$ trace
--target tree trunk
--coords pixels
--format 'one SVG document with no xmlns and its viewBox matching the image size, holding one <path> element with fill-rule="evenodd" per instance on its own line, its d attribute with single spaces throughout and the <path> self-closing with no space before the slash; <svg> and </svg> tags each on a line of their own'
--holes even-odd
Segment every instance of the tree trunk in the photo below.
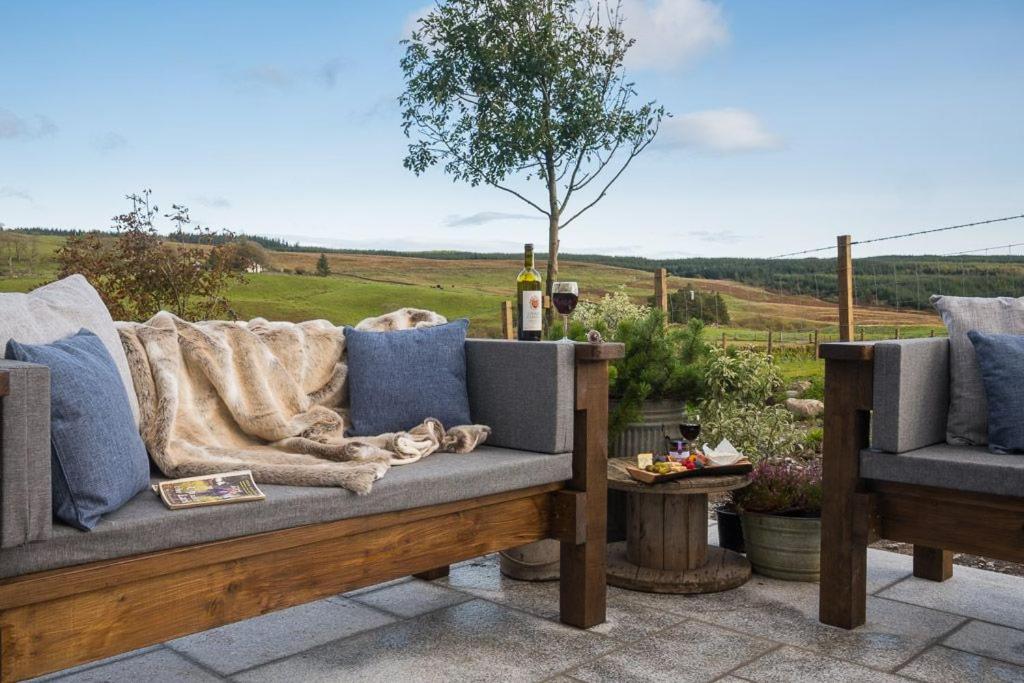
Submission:
<svg viewBox="0 0 1024 683">
<path fill-rule="evenodd" d="M 552 293 L 553 282 L 557 279 L 558 271 L 559 229 L 559 217 L 556 212 L 549 217 L 549 231 L 548 254 L 545 290 L 549 300 Z M 545 309 L 545 321 L 547 329 L 550 330 L 553 324 L 555 313 L 553 306 Z"/>
</svg>

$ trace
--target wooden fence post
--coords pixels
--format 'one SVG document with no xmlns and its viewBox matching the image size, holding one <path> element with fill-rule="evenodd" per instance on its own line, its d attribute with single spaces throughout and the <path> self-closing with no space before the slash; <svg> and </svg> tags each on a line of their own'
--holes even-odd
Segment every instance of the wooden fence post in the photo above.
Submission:
<svg viewBox="0 0 1024 683">
<path fill-rule="evenodd" d="M 901 334 L 900 327 L 896 325 L 895 330 L 895 339 L 897 340 L 901 339 Z"/>
<path fill-rule="evenodd" d="M 654 306 L 666 314 L 666 321 L 668 318 L 669 310 L 668 301 L 669 303 L 668 295 L 667 272 L 667 268 L 659 268 L 655 271 L 654 280 Z"/>
<path fill-rule="evenodd" d="M 819 350 L 819 334 L 818 330 L 814 330 L 813 335 L 813 342 L 814 358 L 818 358 Z"/>
<path fill-rule="evenodd" d="M 837 239 L 837 265 L 838 287 L 839 327 L 839 340 L 845 342 L 852 341 L 854 332 L 853 277 L 852 255 L 851 244 L 852 240 L 850 235 L 839 235 Z"/>
<path fill-rule="evenodd" d="M 863 342 L 865 338 L 865 334 L 864 329 L 862 326 L 860 329 L 860 333 L 859 338 L 860 336 L 860 341 Z"/>
<path fill-rule="evenodd" d="M 772 354 L 773 346 L 773 334 L 771 329 L 769 329 L 767 335 L 767 354 L 770 355 Z"/>
<path fill-rule="evenodd" d="M 726 333 L 724 331 L 721 336 L 721 347 L 724 351 L 727 347 Z"/>
<path fill-rule="evenodd" d="M 512 303 L 509 301 L 501 301 L 501 315 L 502 337 L 505 339 L 510 340 L 514 339 L 514 332 L 512 308 Z"/>
</svg>

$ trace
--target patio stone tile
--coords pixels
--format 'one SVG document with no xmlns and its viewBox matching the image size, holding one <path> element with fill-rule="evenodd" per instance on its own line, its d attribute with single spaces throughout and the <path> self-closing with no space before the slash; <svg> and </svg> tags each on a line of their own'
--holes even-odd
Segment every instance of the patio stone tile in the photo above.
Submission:
<svg viewBox="0 0 1024 683">
<path fill-rule="evenodd" d="M 739 665 L 775 647 L 774 643 L 692 621 L 686 621 L 645 640 L 611 653 L 568 672 L 573 677 L 589 682 L 614 681 L 618 682 L 639 681 L 692 682 L 711 681 Z"/>
<path fill-rule="evenodd" d="M 748 665 L 736 670 L 734 674 L 755 683 L 820 683 L 824 681 L 842 681 L 846 683 L 896 683 L 905 679 L 847 662 L 791 647 L 783 647 L 760 658 Z"/>
<path fill-rule="evenodd" d="M 335 598 L 301 605 L 170 641 L 166 645 L 218 672 L 226 675 L 304 651 L 310 648 L 393 622 L 393 617 L 346 599 Z"/>
<path fill-rule="evenodd" d="M 411 580 L 349 597 L 356 601 L 404 618 L 416 616 L 440 608 L 460 603 L 472 599 L 471 595 L 419 580 Z"/>
<path fill-rule="evenodd" d="M 872 597 L 868 598 L 868 621 L 863 627 L 850 631 L 823 625 L 818 620 L 818 584 L 780 581 L 755 575 L 747 584 L 731 591 L 697 596 L 677 596 L 636 594 L 643 604 L 668 610 L 745 633 L 818 651 L 824 654 L 882 669 L 891 669 L 903 663 L 930 643 L 962 622 L 962 618 L 936 611 Z"/>
<path fill-rule="evenodd" d="M 218 677 L 206 671 L 178 654 L 164 648 L 159 648 L 138 655 L 121 657 L 107 663 L 77 671 L 58 679 L 63 683 L 108 683 L 114 681 L 146 681 L 146 683 L 167 683 L 220 681 Z"/>
<path fill-rule="evenodd" d="M 878 549 L 868 549 L 867 568 L 867 591 L 871 594 L 888 587 L 898 581 L 912 576 L 913 566 L 913 561 L 911 556 Z"/>
<path fill-rule="evenodd" d="M 615 641 L 599 635 L 561 625 L 481 600 L 473 600 L 326 645 L 274 663 L 236 675 L 236 681 L 330 681 L 351 680 L 383 682 L 437 680 L 489 681 L 498 680 L 541 680 L 610 650 L 618 645 Z"/>
<path fill-rule="evenodd" d="M 941 683 L 952 681 L 963 681 L 973 683 L 1019 683 L 1024 680 L 1024 667 L 1018 666 L 973 654 L 950 649 L 942 646 L 934 646 L 897 672 L 900 674 L 917 680 Z"/>
<path fill-rule="evenodd" d="M 143 654 L 161 648 L 163 645 L 154 645 L 131 651 L 100 660 L 73 667 L 39 677 L 30 680 L 36 683 L 54 680 L 60 677 L 65 677 L 71 674 L 79 673 L 89 669 L 113 663 L 125 659 Z"/>
<path fill-rule="evenodd" d="M 944 644 L 951 648 L 989 657 L 1024 666 L 1024 631 L 977 621 L 971 621 L 964 627 L 945 639 Z"/>
<path fill-rule="evenodd" d="M 555 581 L 539 582 L 519 581 L 503 576 L 500 572 L 496 555 L 454 566 L 449 576 L 436 582 L 481 598 L 531 613 L 549 620 L 559 621 L 559 583 Z M 630 592 L 622 591 L 615 594 L 609 593 L 605 623 L 592 628 L 591 631 L 623 640 L 635 640 L 680 622 L 684 617 L 648 606 L 633 599 Z"/>
<path fill-rule="evenodd" d="M 1024 630 L 1024 578 L 955 565 L 952 579 L 939 583 L 912 577 L 880 593 L 880 596 L 963 615 Z"/>
<path fill-rule="evenodd" d="M 384 588 L 411 581 L 414 579 L 409 576 L 404 577 L 358 589 L 342 594 L 341 597 L 352 597 Z"/>
</svg>

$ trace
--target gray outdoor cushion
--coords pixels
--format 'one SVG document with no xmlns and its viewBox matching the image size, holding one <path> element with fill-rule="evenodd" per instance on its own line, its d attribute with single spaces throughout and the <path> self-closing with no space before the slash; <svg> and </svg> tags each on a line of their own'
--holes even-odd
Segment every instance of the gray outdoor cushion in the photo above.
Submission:
<svg viewBox="0 0 1024 683">
<path fill-rule="evenodd" d="M 76 274 L 26 293 L 0 293 L 0 349 L 6 348 L 9 339 L 28 344 L 47 344 L 76 333 L 84 327 L 98 336 L 113 359 L 128 396 L 135 423 L 138 424 L 139 408 L 126 356 L 112 318 L 98 294 L 83 276 Z"/>
<path fill-rule="evenodd" d="M 92 531 L 87 533 L 56 523 L 50 539 L 0 552 L 0 578 L 43 570 L 317 523 L 444 503 L 565 480 L 572 476 L 572 453 L 548 455 L 484 446 L 469 454 L 438 453 L 412 464 L 393 467 L 374 487 L 369 495 L 359 496 L 339 488 L 302 487 L 262 485 L 266 501 L 169 511 L 152 491 L 145 491 L 117 511 L 106 515 Z"/>
<path fill-rule="evenodd" d="M 8 360 L 0 360 L 0 371 L 8 372 L 9 394 L 0 400 L 0 548 L 8 548 L 50 537 L 52 517 L 50 466 L 51 454 L 49 434 L 50 424 L 50 370 L 44 366 Z M 0 552 L 1 565 L 4 552 Z"/>
<path fill-rule="evenodd" d="M 874 344 L 874 379 L 872 425 L 872 448 L 894 453 L 900 453 L 945 441 L 947 412 L 949 407 L 949 341 L 944 338 L 925 338 L 921 339 L 883 341 Z"/>
<path fill-rule="evenodd" d="M 472 339 L 466 341 L 467 377 L 471 415 L 474 423 L 487 425 L 493 430 L 486 443 L 493 445 L 547 453 L 559 453 L 573 450 L 573 438 L 575 345 L 563 343 Z"/>
<path fill-rule="evenodd" d="M 947 442 L 956 445 L 983 445 L 987 443 L 987 404 L 973 346 L 966 334 L 971 330 L 994 334 L 1024 334 L 1024 298 L 1001 297 L 997 298 L 956 297 L 935 295 L 930 299 L 946 325 L 950 341 L 950 403 L 947 422 Z"/>
<path fill-rule="evenodd" d="M 1019 455 L 990 453 L 985 447 L 938 444 L 899 454 L 884 453 L 874 450 L 862 451 L 860 457 L 860 476 L 865 478 L 973 492 L 1019 497 L 1024 496 L 1024 458 Z"/>
</svg>

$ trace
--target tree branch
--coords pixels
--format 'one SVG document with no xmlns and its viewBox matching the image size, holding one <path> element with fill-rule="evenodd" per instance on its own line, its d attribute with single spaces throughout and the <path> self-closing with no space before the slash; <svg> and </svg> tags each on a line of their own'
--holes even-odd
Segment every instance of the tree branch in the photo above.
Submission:
<svg viewBox="0 0 1024 683">
<path fill-rule="evenodd" d="M 559 226 L 559 231 L 570 224 L 583 213 L 596 204 L 604 197 L 610 187 L 621 175 L 626 169 L 634 158 L 640 154 L 653 140 L 655 136 L 651 135 L 643 144 L 634 147 L 629 156 L 623 165 L 602 189 L 596 198 L 582 208 L 566 221 Z"/>
</svg>

